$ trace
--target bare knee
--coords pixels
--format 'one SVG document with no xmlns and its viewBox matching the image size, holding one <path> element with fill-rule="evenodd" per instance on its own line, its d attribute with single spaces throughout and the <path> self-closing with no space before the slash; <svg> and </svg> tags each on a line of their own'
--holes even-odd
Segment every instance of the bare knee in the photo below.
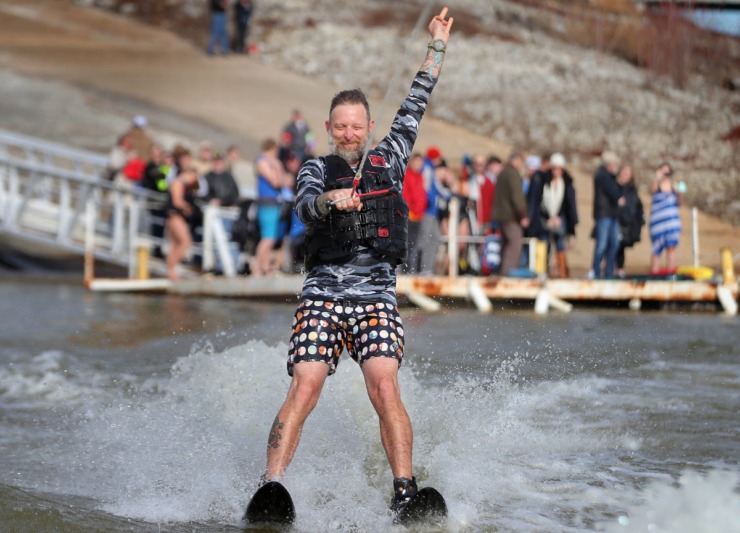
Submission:
<svg viewBox="0 0 740 533">
<path fill-rule="evenodd" d="M 321 390 L 309 384 L 300 384 L 290 390 L 289 397 L 289 401 L 295 405 L 300 411 L 312 411 L 315 407 L 318 401 Z"/>
<path fill-rule="evenodd" d="M 400 390 L 397 379 L 391 376 L 387 376 L 379 379 L 368 385 L 368 392 L 370 399 L 376 410 L 380 410 L 389 405 L 400 403 Z"/>
<path fill-rule="evenodd" d="M 294 409 L 307 415 L 314 409 L 318 402 L 323 386 L 324 380 L 311 377 L 294 377 L 288 393 L 287 403 Z M 302 365 L 308 363 L 298 363 Z"/>
</svg>

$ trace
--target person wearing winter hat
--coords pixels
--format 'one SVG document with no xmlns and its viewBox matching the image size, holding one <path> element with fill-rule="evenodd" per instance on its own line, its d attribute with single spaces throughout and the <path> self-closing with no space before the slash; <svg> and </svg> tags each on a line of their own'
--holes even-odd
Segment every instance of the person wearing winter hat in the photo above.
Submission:
<svg viewBox="0 0 740 533">
<path fill-rule="evenodd" d="M 556 277 L 567 278 L 569 274 L 566 257 L 566 247 L 575 235 L 575 227 L 578 222 L 575 191 L 572 178 L 565 168 L 565 157 L 559 153 L 555 153 L 549 159 L 549 170 L 543 172 L 540 178 L 534 180 L 530 189 L 529 206 L 530 230 L 532 236 L 548 243 L 548 251 L 555 245 L 557 262 Z"/>
<path fill-rule="evenodd" d="M 427 195 L 427 206 L 423 217 L 421 221 L 418 236 L 418 251 L 419 273 L 426 276 L 435 274 L 437 252 L 441 241 L 438 217 L 439 211 L 438 207 L 440 194 L 439 179 L 437 170 L 444 162 L 441 150 L 435 146 L 430 146 L 426 151 L 422 169 L 423 182 Z"/>
</svg>

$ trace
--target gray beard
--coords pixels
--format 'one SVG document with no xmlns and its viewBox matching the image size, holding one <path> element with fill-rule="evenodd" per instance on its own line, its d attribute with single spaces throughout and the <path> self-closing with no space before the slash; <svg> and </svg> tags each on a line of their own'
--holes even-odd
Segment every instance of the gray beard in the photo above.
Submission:
<svg viewBox="0 0 740 533">
<path fill-rule="evenodd" d="M 333 155 L 335 155 L 341 158 L 351 165 L 360 162 L 364 154 L 368 141 L 367 139 L 359 146 L 355 149 L 345 149 L 342 147 L 337 145 L 334 139 L 331 135 L 328 135 L 328 142 L 329 152 Z"/>
</svg>

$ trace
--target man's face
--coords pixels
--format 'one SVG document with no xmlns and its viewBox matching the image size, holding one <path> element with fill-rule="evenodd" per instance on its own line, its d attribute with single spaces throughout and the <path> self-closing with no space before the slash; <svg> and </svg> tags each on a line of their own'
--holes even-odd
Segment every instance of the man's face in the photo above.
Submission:
<svg viewBox="0 0 740 533">
<path fill-rule="evenodd" d="M 502 163 L 496 161 L 492 161 L 488 166 L 488 170 L 492 175 L 497 176 L 500 172 L 502 168 Z"/>
<path fill-rule="evenodd" d="M 632 169 L 628 166 L 624 166 L 620 171 L 618 175 L 618 182 L 622 185 L 628 185 L 632 178 Z"/>
<path fill-rule="evenodd" d="M 374 126 L 374 121 L 369 120 L 365 107 L 361 104 L 343 104 L 337 106 L 332 110 L 329 121 L 326 121 L 326 129 L 328 133 L 328 141 L 330 152 L 342 158 L 350 164 L 357 163 L 361 159 Z"/>
<path fill-rule="evenodd" d="M 485 167 L 486 162 L 484 157 L 476 155 L 473 158 L 471 163 L 474 175 L 480 175 L 484 173 Z"/>
</svg>

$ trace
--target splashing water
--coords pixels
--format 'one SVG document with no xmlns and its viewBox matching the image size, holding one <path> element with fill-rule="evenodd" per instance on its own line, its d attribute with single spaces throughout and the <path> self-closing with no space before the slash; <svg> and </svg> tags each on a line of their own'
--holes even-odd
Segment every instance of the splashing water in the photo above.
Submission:
<svg viewBox="0 0 740 533">
<path fill-rule="evenodd" d="M 737 464 L 724 453 L 700 463 L 703 452 L 689 430 L 698 395 L 714 400 L 740 384 L 737 366 L 726 363 L 667 362 L 654 355 L 631 372 L 579 372 L 544 380 L 552 353 L 530 354 L 507 350 L 482 359 L 473 354 L 445 366 L 434 355 L 409 357 L 399 374 L 404 400 L 414 425 L 415 472 L 421 486 L 436 486 L 449 501 L 448 531 L 706 531 L 736 531 L 740 522 Z M 285 368 L 286 345 L 253 340 L 219 351 L 208 344 L 196 345 L 173 365 L 169 374 L 151 375 L 78 364 L 76 356 L 61 350 L 44 352 L 34 357 L 11 357 L 11 364 L 0 368 L 0 405 L 8 412 L 53 413 L 26 459 L 2 459 L 17 473 L 12 485 L 66 498 L 82 498 L 82 507 L 106 512 L 111 530 L 125 529 L 114 517 L 128 517 L 146 524 L 199 524 L 207 530 L 236 528 L 264 466 L 267 432 L 290 384 Z M 321 400 L 306 424 L 301 444 L 284 481 L 297 505 L 296 531 L 374 531 L 390 528 L 391 475 L 379 437 L 378 424 L 357 365 L 344 357 L 335 376 L 328 378 Z M 677 438 L 664 420 L 677 415 L 686 422 Z M 685 391 L 684 377 L 701 375 L 700 387 Z M 3 443 L 12 446 L 14 438 L 3 425 Z"/>
</svg>

